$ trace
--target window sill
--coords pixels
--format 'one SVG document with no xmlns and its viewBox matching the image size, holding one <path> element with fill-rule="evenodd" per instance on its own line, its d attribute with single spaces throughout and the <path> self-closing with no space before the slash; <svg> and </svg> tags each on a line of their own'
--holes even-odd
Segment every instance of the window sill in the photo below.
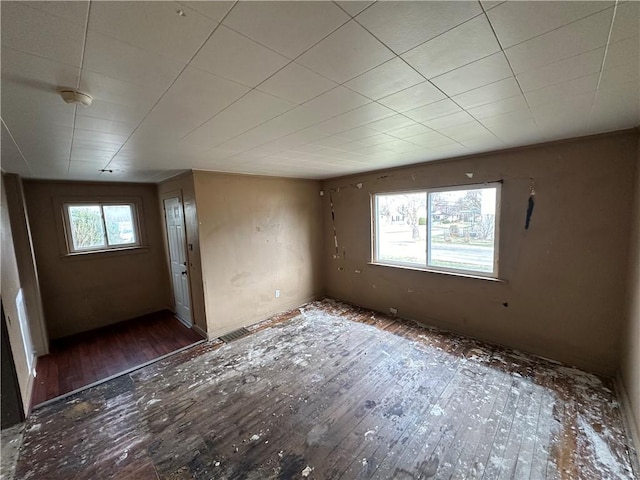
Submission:
<svg viewBox="0 0 640 480">
<path fill-rule="evenodd" d="M 503 279 L 472 274 L 438 270 L 426 268 L 408 266 L 375 262 L 368 262 L 369 265 L 380 267 L 387 267 L 408 270 L 444 275 L 449 276 L 460 277 L 487 281 L 501 283 L 507 283 L 507 281 Z"/>
<path fill-rule="evenodd" d="M 132 247 L 127 247 L 110 249 L 68 253 L 60 256 L 63 261 L 88 260 L 95 258 L 109 257 L 114 256 L 137 254 L 148 253 L 150 246 L 134 246 Z"/>
</svg>

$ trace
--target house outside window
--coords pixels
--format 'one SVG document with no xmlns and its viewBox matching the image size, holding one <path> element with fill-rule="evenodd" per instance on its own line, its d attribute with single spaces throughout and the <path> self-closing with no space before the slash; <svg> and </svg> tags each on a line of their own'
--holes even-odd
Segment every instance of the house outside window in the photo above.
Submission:
<svg viewBox="0 0 640 480">
<path fill-rule="evenodd" d="M 375 193 L 372 200 L 374 229 L 373 242 L 373 263 L 496 278 L 498 274 L 498 251 L 500 196 L 501 183 L 488 183 L 404 192 Z"/>
</svg>

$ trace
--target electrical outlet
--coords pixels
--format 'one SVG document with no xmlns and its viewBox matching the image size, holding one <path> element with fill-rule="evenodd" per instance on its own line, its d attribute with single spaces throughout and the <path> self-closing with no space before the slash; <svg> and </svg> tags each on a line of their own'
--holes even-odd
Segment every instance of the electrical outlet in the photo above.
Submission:
<svg viewBox="0 0 640 480">
<path fill-rule="evenodd" d="M 275 298 L 279 298 L 280 296 L 280 291 L 281 290 L 277 289 L 275 291 Z"/>
<path fill-rule="evenodd" d="M 392 307 L 390 309 L 389 307 L 389 312 L 391 316 L 396 316 L 397 314 L 397 309 Z"/>
</svg>

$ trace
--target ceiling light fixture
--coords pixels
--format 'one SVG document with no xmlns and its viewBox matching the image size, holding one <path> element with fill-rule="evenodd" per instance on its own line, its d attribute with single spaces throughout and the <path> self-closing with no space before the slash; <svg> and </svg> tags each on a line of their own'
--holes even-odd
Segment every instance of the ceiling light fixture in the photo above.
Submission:
<svg viewBox="0 0 640 480">
<path fill-rule="evenodd" d="M 84 107 L 89 107 L 92 103 L 93 97 L 86 93 L 81 92 L 77 90 L 68 89 L 64 89 L 59 92 L 65 102 L 68 103 L 80 105 Z"/>
<path fill-rule="evenodd" d="M 183 10 L 179 9 L 180 10 L 176 10 L 176 13 L 181 16 L 186 16 L 185 12 Z"/>
</svg>

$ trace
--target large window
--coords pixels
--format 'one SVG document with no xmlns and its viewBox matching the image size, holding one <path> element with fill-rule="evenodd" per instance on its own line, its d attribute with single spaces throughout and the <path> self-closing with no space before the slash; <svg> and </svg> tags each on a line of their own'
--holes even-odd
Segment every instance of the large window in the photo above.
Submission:
<svg viewBox="0 0 640 480">
<path fill-rule="evenodd" d="M 64 204 L 67 241 L 69 251 L 75 253 L 107 250 L 135 246 L 139 245 L 139 237 L 135 205 L 131 204 L 99 203 L 84 203 L 80 204 Z"/>
<path fill-rule="evenodd" d="M 419 191 L 375 194 L 373 198 L 374 237 L 374 263 L 493 277 L 498 277 L 498 235 L 500 196 L 500 183 L 487 184 L 440 188 Z"/>
</svg>

